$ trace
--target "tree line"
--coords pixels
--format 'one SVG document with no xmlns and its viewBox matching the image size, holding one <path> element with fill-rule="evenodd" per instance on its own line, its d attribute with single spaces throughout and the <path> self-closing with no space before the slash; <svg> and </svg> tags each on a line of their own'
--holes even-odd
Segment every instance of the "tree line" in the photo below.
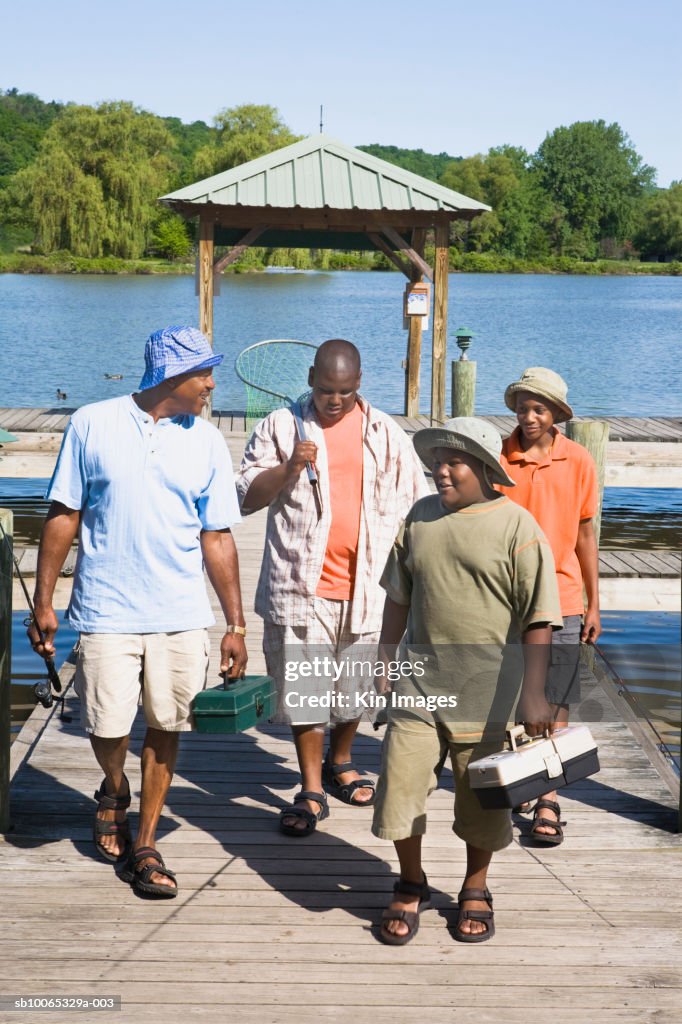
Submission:
<svg viewBox="0 0 682 1024">
<path fill-rule="evenodd" d="M 244 105 L 219 111 L 211 126 L 200 120 L 187 125 L 176 117 L 161 118 L 122 100 L 91 106 L 50 102 L 10 89 L 0 95 L 0 245 L 6 252 L 22 244 L 35 253 L 68 253 L 75 257 L 121 257 L 129 260 L 151 255 L 174 259 L 189 256 L 193 243 L 193 226 L 157 204 L 157 196 L 293 143 L 298 139 L 271 105 Z M 453 265 L 469 254 L 535 261 L 545 258 L 682 260 L 682 182 L 674 182 L 668 190 L 655 187 L 655 170 L 644 163 L 621 126 L 597 120 L 559 127 L 549 132 L 534 154 L 508 144 L 465 158 L 373 144 L 357 147 L 489 205 L 493 211 L 452 225 Z M 294 250 L 285 252 L 252 250 L 247 259 L 253 266 L 262 263 L 335 266 L 334 254 L 315 256 Z M 381 267 L 386 258 L 377 254 L 376 265 Z"/>
</svg>

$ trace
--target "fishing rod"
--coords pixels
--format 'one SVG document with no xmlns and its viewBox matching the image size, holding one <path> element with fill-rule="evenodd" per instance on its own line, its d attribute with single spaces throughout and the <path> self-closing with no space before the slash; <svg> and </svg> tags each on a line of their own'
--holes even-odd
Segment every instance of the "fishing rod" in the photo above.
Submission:
<svg viewBox="0 0 682 1024">
<path fill-rule="evenodd" d="M 53 689 L 59 695 L 62 691 L 62 685 L 52 656 L 42 655 L 46 667 L 48 678 L 35 684 L 33 691 L 37 701 L 47 710 L 54 705 Z M 30 615 L 24 619 L 23 624 L 27 627 L 35 625 L 38 630 L 41 640 L 44 641 L 44 635 L 38 626 L 35 614 L 35 609 L 10 540 L 0 521 L 0 530 L 11 557 L 27 603 Z M 64 718 L 64 696 L 60 698 L 62 704 L 61 713 Z"/>
</svg>

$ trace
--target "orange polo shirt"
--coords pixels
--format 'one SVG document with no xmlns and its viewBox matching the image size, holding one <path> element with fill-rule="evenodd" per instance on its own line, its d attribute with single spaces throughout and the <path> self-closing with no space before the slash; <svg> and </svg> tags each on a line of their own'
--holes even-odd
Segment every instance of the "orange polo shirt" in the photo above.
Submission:
<svg viewBox="0 0 682 1024">
<path fill-rule="evenodd" d="M 333 425 L 323 427 L 327 458 L 331 514 L 331 522 L 322 570 L 316 593 L 318 597 L 337 600 L 350 600 L 353 592 L 359 535 L 363 482 L 363 412 L 357 401 L 354 408 Z"/>
<path fill-rule="evenodd" d="M 553 443 L 545 459 L 539 463 L 522 450 L 520 443 L 520 429 L 518 426 L 508 439 L 503 440 L 501 463 L 517 486 L 498 488 L 533 515 L 548 539 L 555 560 L 562 616 L 583 615 L 584 608 L 582 575 L 575 549 L 580 521 L 595 517 L 598 505 L 598 491 L 595 462 L 585 448 L 556 431 Z"/>
</svg>

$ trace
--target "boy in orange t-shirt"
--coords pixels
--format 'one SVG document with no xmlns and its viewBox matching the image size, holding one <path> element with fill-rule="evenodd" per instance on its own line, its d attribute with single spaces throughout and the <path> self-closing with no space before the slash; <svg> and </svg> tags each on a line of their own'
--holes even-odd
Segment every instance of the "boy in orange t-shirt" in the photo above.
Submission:
<svg viewBox="0 0 682 1024">
<path fill-rule="evenodd" d="M 554 635 L 551 662 L 547 679 L 546 698 L 554 706 L 557 722 L 567 724 L 570 706 L 580 700 L 579 643 L 595 644 L 601 632 L 598 581 L 598 550 L 593 524 L 598 505 L 598 492 L 595 463 L 586 449 L 562 435 L 554 425 L 571 419 L 573 412 L 567 401 L 567 385 L 560 375 L 549 369 L 535 367 L 525 370 L 520 379 L 509 385 L 505 392 L 505 404 L 516 414 L 519 425 L 503 443 L 501 463 L 517 486 L 502 489 L 511 499 L 530 511 L 547 537 L 555 559 L 564 628 Z M 537 842 L 556 846 L 564 840 L 556 791 L 551 791 L 540 798 L 536 805 L 531 835 Z M 584 608 L 583 585 L 588 602 Z"/>
</svg>

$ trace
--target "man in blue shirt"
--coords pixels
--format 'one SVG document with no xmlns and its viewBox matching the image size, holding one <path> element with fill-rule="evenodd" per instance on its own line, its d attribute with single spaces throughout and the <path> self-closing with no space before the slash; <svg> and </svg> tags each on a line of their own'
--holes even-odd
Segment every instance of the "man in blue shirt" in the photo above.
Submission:
<svg viewBox="0 0 682 1024">
<path fill-rule="evenodd" d="M 172 777 L 180 732 L 191 729 L 191 701 L 206 684 L 209 650 L 207 627 L 215 622 L 203 581 L 204 564 L 228 624 L 221 645 L 221 670 L 236 678 L 244 673 L 247 659 L 237 553 L 230 528 L 240 519 L 230 456 L 222 436 L 201 414 L 215 385 L 211 373 L 224 357 L 214 354 L 206 337 L 193 327 L 168 327 L 149 336 L 145 351 L 146 370 L 137 393 L 82 407 L 71 417 L 48 492 L 51 504 L 41 537 L 34 604 L 36 617 L 27 634 L 38 654 L 53 655 L 57 621 L 52 604 L 56 579 L 77 534 L 79 546 L 68 618 L 81 635 L 75 685 L 81 700 L 82 721 L 105 777 L 95 796 L 98 802 L 93 834 L 98 853 L 109 862 L 127 860 L 125 875 L 139 892 L 160 897 L 177 895 L 176 875 L 166 868 L 154 845 L 156 829 Z M 124 769 L 129 737 L 141 693 L 147 728 L 142 754 L 142 780 L 138 835 L 133 845 L 125 812 L 131 795 Z"/>
</svg>

